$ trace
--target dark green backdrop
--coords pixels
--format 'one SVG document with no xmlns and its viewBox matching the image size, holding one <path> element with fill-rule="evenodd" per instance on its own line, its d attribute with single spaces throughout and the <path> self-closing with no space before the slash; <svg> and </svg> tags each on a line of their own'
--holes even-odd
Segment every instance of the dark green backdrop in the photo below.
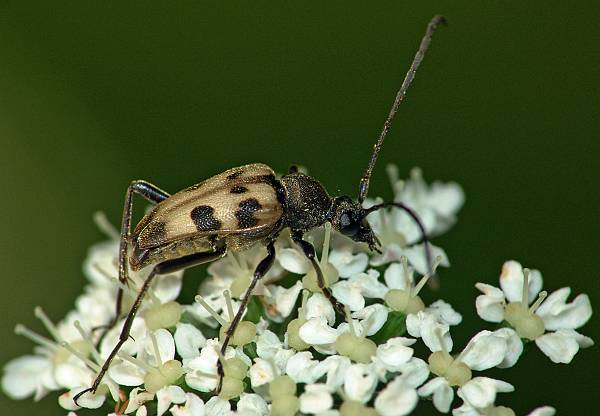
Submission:
<svg viewBox="0 0 600 416">
<path fill-rule="evenodd" d="M 444 296 L 467 317 L 474 316 L 475 281 L 495 282 L 503 260 L 512 258 L 542 270 L 548 290 L 570 284 L 576 293 L 589 293 L 597 306 L 600 301 L 598 258 L 599 207 L 598 138 L 600 51 L 599 9 L 593 2 L 535 1 L 236 2 L 226 5 L 202 1 L 114 2 L 100 6 L 75 2 L 2 1 L 0 7 L 0 255 L 1 274 L 0 363 L 31 350 L 31 343 L 11 333 L 17 322 L 42 330 L 32 313 L 34 305 L 42 305 L 54 319 L 63 316 L 84 284 L 80 269 L 87 247 L 102 237 L 91 222 L 92 211 L 103 210 L 118 223 L 125 187 L 132 178 L 145 178 L 172 192 L 228 167 L 262 160 L 281 172 L 292 162 L 304 164 L 333 192 L 354 193 L 370 149 L 429 18 L 436 13 L 446 14 L 451 25 L 438 33 L 388 139 L 377 168 L 371 193 L 390 196 L 383 166 L 395 161 L 403 173 L 418 164 L 429 179 L 457 180 L 464 186 L 468 200 L 453 231 L 438 241 L 446 248 L 454 267 L 443 273 Z M 516 384 L 517 392 L 499 399 L 522 413 L 538 404 L 554 404 L 563 415 L 590 408 L 597 401 L 598 347 L 579 353 L 571 366 L 557 366 L 535 349 L 518 367 L 495 374 Z M 1 414 L 61 414 L 54 395 L 35 406 L 29 401 L 12 402 L 0 395 Z M 460 346 L 480 323 L 471 321 L 454 334 Z M 600 340 L 597 316 L 581 331 Z"/>
</svg>

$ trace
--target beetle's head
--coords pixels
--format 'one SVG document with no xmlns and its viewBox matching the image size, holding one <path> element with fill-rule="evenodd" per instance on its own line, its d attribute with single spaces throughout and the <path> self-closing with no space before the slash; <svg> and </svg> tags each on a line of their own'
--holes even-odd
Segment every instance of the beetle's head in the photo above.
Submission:
<svg viewBox="0 0 600 416">
<path fill-rule="evenodd" d="M 330 221 L 334 229 L 355 241 L 360 242 L 364 242 L 368 244 L 370 249 L 375 251 L 380 252 L 379 248 L 380 242 L 373 232 L 365 217 L 367 213 L 360 204 L 354 201 L 349 196 L 341 196 L 334 198 L 332 208 Z"/>
</svg>

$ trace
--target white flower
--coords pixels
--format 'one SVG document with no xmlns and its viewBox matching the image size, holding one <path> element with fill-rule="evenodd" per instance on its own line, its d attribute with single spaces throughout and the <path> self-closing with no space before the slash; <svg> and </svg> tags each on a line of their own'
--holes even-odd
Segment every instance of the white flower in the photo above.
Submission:
<svg viewBox="0 0 600 416">
<path fill-rule="evenodd" d="M 571 289 L 567 287 L 558 290 L 547 296 L 547 292 L 540 292 L 542 285 L 542 276 L 538 270 L 525 270 L 517 261 L 508 261 L 503 264 L 500 280 L 502 290 L 487 284 L 477 283 L 476 286 L 483 294 L 476 299 L 477 312 L 482 319 L 492 322 L 507 321 L 521 338 L 533 340 L 543 353 L 556 363 L 570 363 L 579 349 L 593 345 L 593 340 L 575 331 L 590 319 L 592 311 L 588 296 L 584 294 L 578 296 L 570 303 L 566 303 Z"/>
<path fill-rule="evenodd" d="M 163 415 L 169 408 L 173 404 L 181 404 L 186 402 L 187 398 L 186 394 L 182 388 L 178 386 L 170 385 L 171 386 L 166 386 L 156 392 L 157 406 L 157 416 Z"/>
<path fill-rule="evenodd" d="M 375 401 L 375 408 L 380 415 L 385 416 L 402 416 L 411 413 L 418 401 L 418 396 L 414 388 L 406 383 L 405 379 L 401 376 L 398 376 L 383 389 L 378 395 Z"/>
<path fill-rule="evenodd" d="M 378 332 L 383 327 L 387 320 L 389 311 L 387 307 L 381 304 L 375 303 L 360 310 L 355 311 L 351 315 L 352 318 L 359 320 L 362 328 L 362 332 L 367 336 L 371 336 Z"/>
<path fill-rule="evenodd" d="M 231 416 L 231 406 L 229 402 L 225 400 L 221 399 L 217 396 L 212 396 L 205 404 L 205 412 L 207 416 Z"/>
<path fill-rule="evenodd" d="M 331 392 L 335 392 L 344 384 L 347 370 L 349 369 L 352 364 L 348 357 L 337 355 L 327 356 L 324 361 L 321 362 L 315 372 L 318 374 L 325 371 L 326 375 L 326 385 Z"/>
<path fill-rule="evenodd" d="M 2 382 L 2 387 L 9 396 L 15 398 L 24 398 L 33 394 L 35 400 L 39 400 L 49 391 L 65 388 L 69 390 L 58 402 L 67 410 L 74 410 L 80 408 L 72 402 L 68 403 L 68 397 L 72 398 L 75 394 L 90 385 L 95 376 L 95 372 L 99 370 L 102 360 L 94 346 L 93 340 L 81 315 L 74 311 L 70 312 L 61 322 L 55 325 L 44 312 L 41 308 L 37 307 L 34 314 L 41 320 L 47 330 L 52 336 L 53 340 L 40 336 L 22 325 L 16 325 L 15 332 L 28 338 L 40 345 L 35 349 L 39 355 L 22 357 L 12 360 L 6 367 Z M 103 402 L 107 393 L 111 394 L 114 399 L 118 398 L 118 388 L 110 378 L 106 377 L 103 381 L 98 392 L 94 395 L 85 395 L 79 403 L 81 406 L 95 408 Z M 88 358 L 88 354 L 92 354 L 92 359 Z"/>
<path fill-rule="evenodd" d="M 344 386 L 344 391 L 346 399 L 357 401 L 363 403 L 365 403 L 369 401 L 378 383 L 378 379 L 373 368 L 373 364 L 353 364 L 346 371 Z"/>
<path fill-rule="evenodd" d="M 496 335 L 489 331 L 482 331 L 476 334 L 459 355 L 455 358 L 451 356 L 442 341 L 439 333 L 440 340 L 437 345 L 440 349 L 436 350 L 432 349 L 433 353 L 429 358 L 430 371 L 438 376 L 429 381 L 417 390 L 418 394 L 423 397 L 433 396 L 433 401 L 435 408 L 444 414 L 449 411 L 454 395 L 453 386 L 458 386 L 466 391 L 477 391 L 481 378 L 473 379 L 471 370 L 485 370 L 498 365 L 503 362 L 507 349 L 507 342 L 504 337 Z M 492 386 L 503 386 L 502 382 L 493 380 Z M 474 400 L 486 400 L 483 396 L 478 397 L 474 395 L 470 397 Z M 485 386 L 489 387 L 490 383 L 486 382 Z M 484 392 L 489 393 L 489 389 Z"/>
<path fill-rule="evenodd" d="M 307 384 L 305 387 L 305 391 L 299 397 L 301 413 L 305 413 L 319 415 L 330 409 L 333 404 L 333 399 L 326 385 L 324 384 Z"/>
<path fill-rule="evenodd" d="M 526 416 L 554 416 L 556 412 L 556 411 L 553 407 L 547 406 L 543 406 L 535 409 Z"/>
<path fill-rule="evenodd" d="M 255 363 L 251 367 L 249 371 L 250 378 L 252 387 L 254 388 L 270 383 L 278 375 L 276 370 L 271 362 L 267 360 L 260 358 L 255 358 Z"/>
<path fill-rule="evenodd" d="M 494 414 L 493 411 L 497 392 L 510 392 L 514 391 L 514 387 L 510 384 L 505 382 L 484 377 L 476 377 L 464 386 L 458 389 L 457 394 L 463 401 L 463 405 L 453 410 L 452 414 L 455 416 L 484 416 L 490 414 Z"/>
<path fill-rule="evenodd" d="M 464 201 L 464 195 L 461 188 L 455 183 L 444 184 L 437 182 L 430 187 L 424 182 L 420 170 L 413 169 L 410 180 L 403 182 L 398 180 L 397 170 L 396 166 L 388 166 L 388 170 L 394 191 L 394 201 L 403 203 L 410 208 L 417 214 L 424 226 L 429 237 L 441 234 L 448 230 L 455 222 L 455 215 L 461 207 Z M 372 264 L 379 265 L 394 261 L 398 261 L 402 255 L 407 256 L 416 270 L 423 274 L 428 272 L 423 247 L 418 245 L 406 248 L 422 239 L 422 235 L 415 221 L 405 212 L 399 209 L 391 209 L 381 210 L 367 217 L 369 222 L 375 233 L 382 242 L 383 254 L 374 256 L 371 260 Z M 448 266 L 446 254 L 440 248 L 430 245 L 434 258 L 440 255 L 442 259 L 441 266 Z M 366 206 L 374 205 L 373 201 L 367 201 Z"/>
<path fill-rule="evenodd" d="M 290 349 L 286 349 L 275 333 L 269 330 L 265 330 L 263 333 L 259 334 L 256 340 L 256 350 L 258 357 L 271 363 L 278 374 L 280 374 L 284 372 L 287 362 L 292 355 L 294 355 L 295 351 Z"/>
<path fill-rule="evenodd" d="M 184 406 L 175 405 L 169 409 L 173 416 L 203 416 L 207 415 L 207 414 L 204 402 L 199 397 L 192 393 L 185 393 L 186 398 Z"/>
<path fill-rule="evenodd" d="M 218 382 L 217 364 L 218 358 L 217 350 L 220 346 L 218 340 L 214 339 L 209 339 L 206 343 L 205 347 L 202 348 L 199 356 L 188 361 L 187 366 L 187 371 L 185 378 L 187 385 L 194 389 L 204 392 L 208 392 L 216 389 Z"/>
<path fill-rule="evenodd" d="M 182 358 L 185 365 L 188 360 L 200 356 L 200 349 L 206 345 L 206 339 L 200 330 L 196 326 L 185 323 L 178 323 L 174 336 L 175 345 L 176 345 L 177 352 Z"/>
<path fill-rule="evenodd" d="M 384 344 L 377 346 L 377 352 L 376 359 L 380 365 L 390 372 L 395 372 L 402 371 L 403 366 L 412 358 L 414 350 L 408 346 L 414 344 L 417 340 L 401 337 L 397 337 L 395 338 L 391 338 Z"/>
<path fill-rule="evenodd" d="M 237 404 L 237 414 L 241 416 L 265 416 L 269 415 L 269 409 L 266 401 L 262 397 L 257 394 L 251 394 L 243 393 L 240 398 Z"/>
<path fill-rule="evenodd" d="M 286 367 L 286 373 L 297 383 L 306 383 L 308 384 L 313 383 L 321 377 L 327 370 L 320 366 L 318 361 L 313 359 L 312 353 L 308 351 L 295 353 L 287 362 Z"/>
<path fill-rule="evenodd" d="M 53 363 L 50 358 L 44 356 L 30 355 L 25 355 L 12 360 L 5 365 L 2 380 L 2 389 L 11 399 L 23 399 L 33 395 L 36 402 L 44 397 L 48 392 L 60 388 L 52 376 Z"/>
<path fill-rule="evenodd" d="M 289 316 L 293 310 L 299 295 L 303 287 L 301 281 L 297 281 L 292 287 L 288 288 L 276 285 L 270 285 L 268 288 L 269 295 L 265 297 L 268 304 L 274 308 L 266 308 L 266 310 L 269 314 L 271 319 L 276 322 L 278 322 Z"/>
<path fill-rule="evenodd" d="M 365 297 L 370 298 L 383 298 L 388 289 L 382 283 L 378 281 L 379 272 L 373 269 L 369 269 L 366 273 L 361 273 L 353 276 L 346 280 L 342 280 L 336 283 L 332 287 L 332 293 L 339 301 L 349 306 L 350 310 L 354 311 L 359 310 L 365 307 Z"/>
<path fill-rule="evenodd" d="M 348 245 L 331 251 L 329 254 L 329 261 L 337 270 L 340 277 L 347 278 L 356 275 L 365 271 L 369 262 L 368 256 L 365 252 L 353 253 L 354 245 Z"/>
</svg>

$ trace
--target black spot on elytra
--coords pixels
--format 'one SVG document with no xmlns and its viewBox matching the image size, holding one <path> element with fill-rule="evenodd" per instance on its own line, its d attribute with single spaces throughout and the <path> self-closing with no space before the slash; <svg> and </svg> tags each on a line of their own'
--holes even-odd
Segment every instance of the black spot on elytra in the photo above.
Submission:
<svg viewBox="0 0 600 416">
<path fill-rule="evenodd" d="M 250 198 L 239 203 L 239 210 L 234 214 L 238 220 L 238 224 L 241 229 L 249 228 L 254 226 L 258 224 L 258 220 L 252 215 L 262 207 L 256 198 Z"/>
<path fill-rule="evenodd" d="M 237 185 L 231 188 L 230 193 L 235 194 L 241 194 L 246 192 L 249 190 L 246 187 Z"/>
<path fill-rule="evenodd" d="M 214 208 L 207 206 L 199 206 L 194 208 L 191 212 L 191 218 L 195 225 L 198 231 L 215 231 L 221 229 L 221 221 L 217 220 L 213 215 L 214 212 Z"/>
<path fill-rule="evenodd" d="M 227 176 L 227 179 L 232 180 L 237 178 L 243 174 L 243 169 L 242 171 L 241 169 L 234 172 Z"/>
</svg>

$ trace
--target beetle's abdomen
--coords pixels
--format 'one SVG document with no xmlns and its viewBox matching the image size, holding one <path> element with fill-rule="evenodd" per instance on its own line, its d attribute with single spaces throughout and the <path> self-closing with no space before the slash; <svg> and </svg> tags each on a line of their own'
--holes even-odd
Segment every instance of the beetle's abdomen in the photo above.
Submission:
<svg viewBox="0 0 600 416">
<path fill-rule="evenodd" d="M 175 194 L 160 203 L 140 221 L 132 235 L 136 247 L 141 250 L 164 246 L 175 241 L 185 240 L 192 237 L 196 240 L 203 237 L 210 239 L 243 233 L 259 237 L 272 231 L 275 225 L 279 223 L 283 213 L 283 207 L 278 198 L 277 190 L 278 184 L 271 168 L 262 164 L 253 164 L 231 169 Z"/>
<path fill-rule="evenodd" d="M 307 230 L 324 224 L 327 220 L 332 203 L 331 198 L 321 184 L 315 179 L 301 173 L 292 173 L 281 178 L 280 182 L 284 191 L 286 208 L 285 217 L 285 224 L 293 229 L 302 230 Z"/>
</svg>

